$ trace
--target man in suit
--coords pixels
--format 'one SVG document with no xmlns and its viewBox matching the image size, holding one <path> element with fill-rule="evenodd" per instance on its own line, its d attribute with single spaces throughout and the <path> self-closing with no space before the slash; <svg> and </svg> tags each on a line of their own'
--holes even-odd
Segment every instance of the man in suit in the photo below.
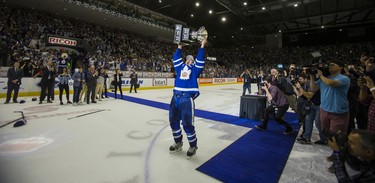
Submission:
<svg viewBox="0 0 375 183">
<path fill-rule="evenodd" d="M 131 93 L 134 86 L 134 90 L 136 94 L 137 92 L 137 88 L 138 76 L 136 72 L 134 71 L 136 70 L 132 70 L 132 73 L 130 75 L 131 80 L 130 83 L 131 85 L 129 94 L 130 93 Z"/>
<path fill-rule="evenodd" d="M 21 80 L 23 76 L 23 72 L 20 68 L 20 64 L 19 62 L 15 62 L 12 68 L 9 68 L 7 74 L 8 81 L 7 86 L 7 96 L 5 104 L 8 104 L 11 98 L 11 94 L 14 89 L 13 101 L 14 103 L 18 103 L 17 99 L 20 85 L 21 85 Z"/>
<path fill-rule="evenodd" d="M 42 104 L 42 102 L 45 98 L 47 93 L 47 104 L 48 103 L 52 103 L 51 98 L 54 94 L 55 76 L 56 72 L 52 61 L 48 61 L 47 64 L 47 66 L 42 68 L 42 70 L 37 74 L 42 76 L 41 81 L 41 89 L 40 100 L 39 104 Z M 47 89 L 47 92 L 46 91 Z"/>
<path fill-rule="evenodd" d="M 98 76 L 98 72 L 96 71 L 94 66 L 92 64 L 89 69 L 86 75 L 87 92 L 86 96 L 86 100 L 87 104 L 90 104 L 90 95 L 91 97 L 91 102 L 94 103 L 98 103 L 95 101 L 96 95 L 96 91 L 95 93 L 97 82 Z"/>
</svg>

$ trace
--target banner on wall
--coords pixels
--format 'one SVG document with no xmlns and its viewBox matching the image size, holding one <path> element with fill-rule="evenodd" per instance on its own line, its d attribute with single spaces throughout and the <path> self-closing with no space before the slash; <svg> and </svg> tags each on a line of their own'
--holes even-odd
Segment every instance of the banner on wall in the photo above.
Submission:
<svg viewBox="0 0 375 183">
<path fill-rule="evenodd" d="M 213 78 L 198 78 L 198 83 L 201 84 L 212 84 L 213 82 Z"/>
<path fill-rule="evenodd" d="M 168 83 L 166 78 L 154 78 L 152 84 L 152 86 L 167 86 Z"/>
</svg>

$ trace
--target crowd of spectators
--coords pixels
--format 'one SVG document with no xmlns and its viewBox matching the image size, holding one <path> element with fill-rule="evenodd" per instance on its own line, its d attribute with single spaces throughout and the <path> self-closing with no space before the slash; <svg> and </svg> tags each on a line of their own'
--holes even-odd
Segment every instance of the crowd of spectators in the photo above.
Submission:
<svg viewBox="0 0 375 183">
<path fill-rule="evenodd" d="M 68 52 L 71 71 L 76 67 L 82 65 L 85 69 L 92 63 L 98 68 L 129 70 L 134 69 L 138 71 L 161 72 L 173 72 L 171 57 L 175 47 L 173 43 L 161 41 L 156 38 L 128 32 L 114 28 L 100 26 L 31 9 L 26 9 L 10 6 L 1 6 L 0 21 L 1 53 L 0 64 L 7 66 L 14 61 L 21 61 L 21 67 L 23 66 L 25 77 L 33 76 L 38 69 L 50 60 L 56 62 L 60 59 L 63 52 Z M 342 43 L 335 45 L 326 45 L 306 47 L 292 47 L 277 49 L 272 49 L 255 47 L 225 48 L 208 48 L 206 56 L 211 57 L 216 57 L 216 61 L 207 60 L 205 69 L 202 73 L 202 77 L 238 77 L 243 70 L 249 69 L 254 77 L 261 69 L 266 73 L 277 64 L 282 64 L 286 66 L 293 63 L 300 67 L 319 62 L 324 62 L 329 58 L 337 58 L 347 63 L 357 62 L 364 49 L 373 54 L 375 47 L 375 43 L 371 42 L 365 43 Z M 52 49 L 45 47 L 44 38 L 48 34 L 82 39 L 86 41 L 91 48 L 79 54 L 66 50 Z M 319 51 L 322 56 L 317 59 L 310 54 L 315 51 Z M 187 54 L 194 54 L 194 50 L 187 47 Z"/>
</svg>

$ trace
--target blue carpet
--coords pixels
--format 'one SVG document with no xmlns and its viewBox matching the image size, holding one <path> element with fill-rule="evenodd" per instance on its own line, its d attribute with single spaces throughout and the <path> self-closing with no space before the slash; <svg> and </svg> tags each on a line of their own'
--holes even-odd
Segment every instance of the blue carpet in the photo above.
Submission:
<svg viewBox="0 0 375 183">
<path fill-rule="evenodd" d="M 285 165 L 298 133 L 299 126 L 294 113 L 286 113 L 285 118 L 294 129 L 294 133 L 291 135 L 284 135 L 284 127 L 271 120 L 266 131 L 258 131 L 254 126 L 260 123 L 257 121 L 230 115 L 207 111 L 196 109 L 195 116 L 216 121 L 252 128 L 255 128 L 250 131 L 205 163 L 196 169 L 197 170 L 214 178 L 223 182 L 234 182 L 232 183 L 248 182 L 273 183 L 278 181 Z M 169 104 L 143 99 L 128 96 L 124 96 L 124 100 L 165 110 L 169 110 Z M 114 94 L 109 93 L 109 96 L 114 97 Z"/>
</svg>

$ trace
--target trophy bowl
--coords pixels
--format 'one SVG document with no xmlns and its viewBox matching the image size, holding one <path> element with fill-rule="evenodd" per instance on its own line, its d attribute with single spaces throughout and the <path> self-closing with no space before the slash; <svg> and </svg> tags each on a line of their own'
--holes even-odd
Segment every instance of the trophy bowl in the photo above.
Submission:
<svg viewBox="0 0 375 183">
<path fill-rule="evenodd" d="M 207 39 L 208 35 L 208 33 L 204 26 L 201 27 L 197 30 L 199 31 L 193 31 L 191 35 L 192 39 L 196 39 L 200 44 L 202 41 L 202 40 Z"/>
</svg>

